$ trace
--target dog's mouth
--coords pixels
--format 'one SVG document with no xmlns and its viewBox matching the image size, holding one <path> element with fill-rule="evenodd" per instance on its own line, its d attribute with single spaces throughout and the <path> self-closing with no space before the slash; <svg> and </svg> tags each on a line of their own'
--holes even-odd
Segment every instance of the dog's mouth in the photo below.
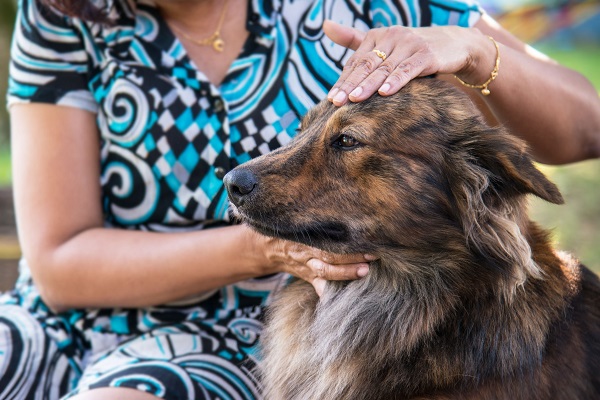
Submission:
<svg viewBox="0 0 600 400">
<path fill-rule="evenodd" d="M 349 238 L 349 230 L 343 223 L 332 221 L 312 222 L 308 224 L 291 225 L 286 223 L 280 223 L 270 224 L 251 218 L 241 212 L 240 214 L 244 222 L 263 235 L 279 238 L 318 247 L 327 247 L 326 243 L 334 243 L 347 242 Z"/>
</svg>

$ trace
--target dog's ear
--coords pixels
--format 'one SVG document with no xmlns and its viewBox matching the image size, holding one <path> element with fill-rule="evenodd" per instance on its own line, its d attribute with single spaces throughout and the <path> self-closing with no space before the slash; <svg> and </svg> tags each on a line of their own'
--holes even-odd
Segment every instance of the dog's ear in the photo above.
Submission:
<svg viewBox="0 0 600 400">
<path fill-rule="evenodd" d="M 524 142 L 502 130 L 485 127 L 479 131 L 461 135 L 455 143 L 453 165 L 455 169 L 450 176 L 451 189 L 455 198 L 457 216 L 461 223 L 468 245 L 481 264 L 488 266 L 508 277 L 507 285 L 503 286 L 506 297 L 510 300 L 516 286 L 524 283 L 528 276 L 539 278 L 544 274 L 532 258 L 531 249 L 521 223 L 525 210 L 524 195 L 530 193 L 556 204 L 563 204 L 563 199 L 557 187 L 536 169 L 528 153 Z"/>
<path fill-rule="evenodd" d="M 532 194 L 554 204 L 563 204 L 564 200 L 557 186 L 546 178 L 535 166 L 529 154 L 525 142 L 499 129 L 491 129 L 484 132 L 477 133 L 470 144 L 468 150 L 471 161 L 489 172 L 489 189 L 499 194 Z"/>
</svg>

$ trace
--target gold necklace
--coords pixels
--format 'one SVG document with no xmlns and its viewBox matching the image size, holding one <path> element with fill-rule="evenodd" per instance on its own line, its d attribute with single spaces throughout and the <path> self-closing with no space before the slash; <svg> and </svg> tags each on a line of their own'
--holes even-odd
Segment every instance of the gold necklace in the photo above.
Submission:
<svg viewBox="0 0 600 400">
<path fill-rule="evenodd" d="M 215 51 L 222 52 L 224 49 L 225 43 L 220 34 L 220 32 L 224 19 L 226 12 L 228 0 L 225 0 L 222 12 L 218 23 L 215 32 L 208 37 L 203 39 L 196 39 L 188 35 L 180 29 L 175 26 L 171 26 L 171 27 L 189 41 L 195 44 L 202 46 L 212 46 Z"/>
</svg>

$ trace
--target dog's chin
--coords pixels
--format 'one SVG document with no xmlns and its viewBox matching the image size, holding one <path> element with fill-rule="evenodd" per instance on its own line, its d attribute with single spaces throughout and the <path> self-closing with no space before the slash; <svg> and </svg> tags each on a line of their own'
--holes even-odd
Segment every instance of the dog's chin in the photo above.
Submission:
<svg viewBox="0 0 600 400">
<path fill-rule="evenodd" d="M 333 221 L 314 222 L 306 225 L 293 225 L 286 222 L 271 223 L 267 223 L 249 217 L 243 213 L 237 213 L 244 223 L 248 224 L 251 228 L 264 235 L 301 243 L 328 251 L 345 252 L 350 236 L 349 230 L 344 224 Z"/>
</svg>

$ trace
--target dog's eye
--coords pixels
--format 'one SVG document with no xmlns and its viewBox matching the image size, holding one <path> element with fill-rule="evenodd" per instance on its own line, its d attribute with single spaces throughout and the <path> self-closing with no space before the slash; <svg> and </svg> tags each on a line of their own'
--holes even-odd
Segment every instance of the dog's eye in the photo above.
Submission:
<svg viewBox="0 0 600 400">
<path fill-rule="evenodd" d="M 355 147 L 359 145 L 359 142 L 353 137 L 349 135 L 345 134 L 342 134 L 336 138 L 333 143 L 333 146 L 340 148 L 346 149 L 350 149 Z"/>
</svg>

